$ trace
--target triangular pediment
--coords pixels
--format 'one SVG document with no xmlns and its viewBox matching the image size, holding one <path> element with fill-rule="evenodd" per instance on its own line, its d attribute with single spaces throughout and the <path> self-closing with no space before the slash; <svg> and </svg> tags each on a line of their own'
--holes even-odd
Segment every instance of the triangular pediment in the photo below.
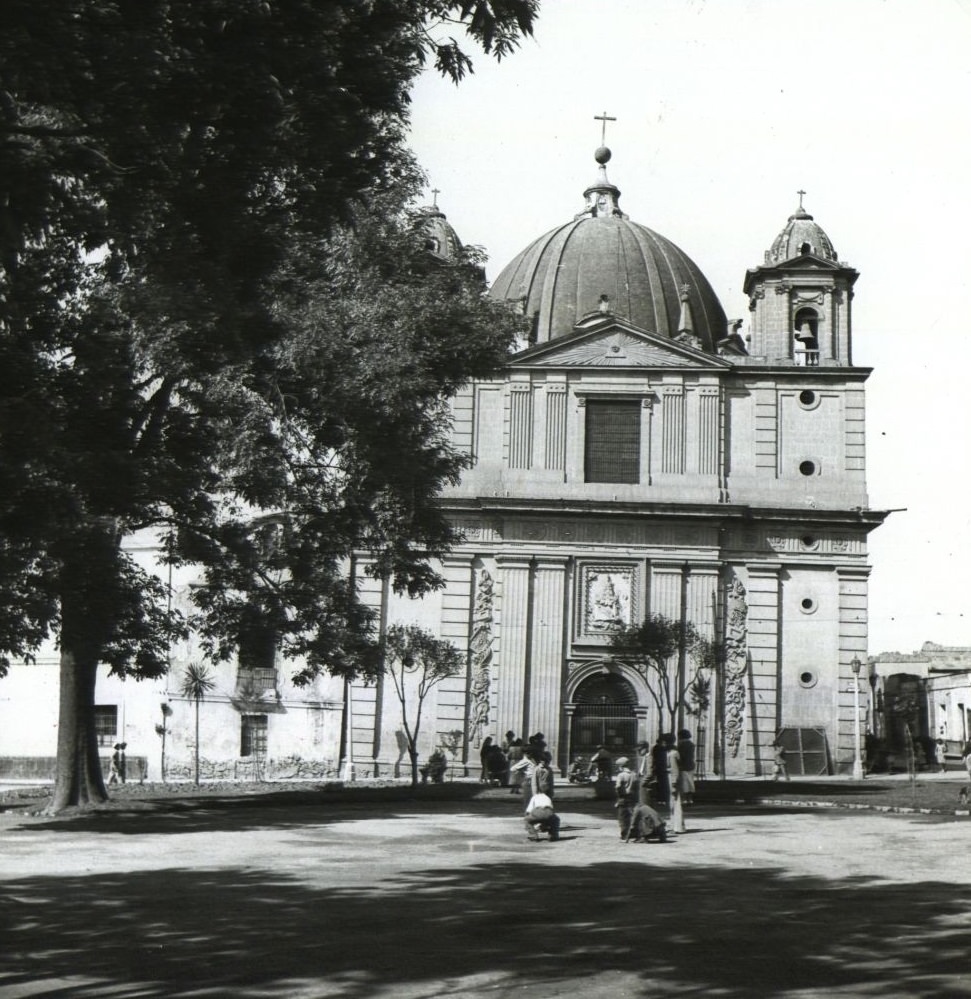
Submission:
<svg viewBox="0 0 971 999">
<path fill-rule="evenodd" d="M 674 339 L 645 331 L 613 318 L 609 318 L 576 331 L 569 335 L 521 351 L 510 359 L 509 366 L 590 368 L 718 368 L 731 367 L 730 363 L 719 357 L 708 354 L 692 343 L 693 338 Z"/>
<path fill-rule="evenodd" d="M 840 264 L 808 253 L 799 255 L 774 265 L 778 269 L 784 269 L 794 271 L 817 271 L 834 272 L 842 269 Z"/>
</svg>

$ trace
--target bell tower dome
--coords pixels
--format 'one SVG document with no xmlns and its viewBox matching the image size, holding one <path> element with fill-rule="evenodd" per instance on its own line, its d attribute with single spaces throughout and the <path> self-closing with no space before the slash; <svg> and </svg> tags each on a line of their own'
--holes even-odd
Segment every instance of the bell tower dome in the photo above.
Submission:
<svg viewBox="0 0 971 999">
<path fill-rule="evenodd" d="M 767 251 L 762 266 L 748 270 L 743 287 L 750 300 L 751 324 L 750 355 L 769 364 L 812 367 L 851 366 L 851 303 L 858 272 L 839 259 L 830 238 L 803 206 L 804 191 L 800 191 L 798 207 Z"/>
</svg>

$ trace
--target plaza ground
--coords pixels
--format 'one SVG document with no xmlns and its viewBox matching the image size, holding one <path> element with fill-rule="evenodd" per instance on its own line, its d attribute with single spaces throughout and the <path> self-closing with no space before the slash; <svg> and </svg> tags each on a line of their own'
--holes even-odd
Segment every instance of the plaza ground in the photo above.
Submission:
<svg viewBox="0 0 971 999">
<path fill-rule="evenodd" d="M 666 845 L 620 843 L 612 808 L 586 788 L 558 788 L 563 839 L 557 843 L 525 841 L 519 801 L 503 790 L 463 783 L 423 789 L 237 789 L 233 794 L 132 792 L 101 811 L 54 820 L 30 814 L 32 798 L 9 799 L 0 819 L 0 997 L 279 997 L 283 999 L 477 997 L 821 996 L 939 997 L 971 994 L 970 817 L 945 810 L 882 812 L 861 808 L 786 805 L 812 784 L 703 784 L 700 803 L 688 813 L 689 832 Z M 957 774 L 922 781 L 917 794 L 936 788 L 943 800 L 957 800 Z M 848 805 L 854 782 L 831 782 Z M 913 791 L 906 780 L 886 783 Z"/>
</svg>

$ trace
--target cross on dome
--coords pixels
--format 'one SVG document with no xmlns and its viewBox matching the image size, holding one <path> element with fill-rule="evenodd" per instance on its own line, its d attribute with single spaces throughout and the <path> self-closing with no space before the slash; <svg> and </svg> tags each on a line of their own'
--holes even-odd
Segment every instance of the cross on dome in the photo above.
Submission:
<svg viewBox="0 0 971 999">
<path fill-rule="evenodd" d="M 602 121 L 602 129 L 601 146 L 605 146 L 605 137 L 606 123 L 609 121 L 616 121 L 617 117 L 608 116 L 605 110 L 602 115 L 594 116 L 594 120 Z"/>
</svg>

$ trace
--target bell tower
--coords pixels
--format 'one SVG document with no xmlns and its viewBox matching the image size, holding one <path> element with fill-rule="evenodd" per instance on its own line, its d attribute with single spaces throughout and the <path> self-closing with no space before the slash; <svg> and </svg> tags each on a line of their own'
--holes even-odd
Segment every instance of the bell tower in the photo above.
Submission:
<svg viewBox="0 0 971 999">
<path fill-rule="evenodd" d="M 763 265 L 747 271 L 743 289 L 749 297 L 751 317 L 751 357 L 772 365 L 815 367 L 851 366 L 851 303 L 858 272 L 840 260 L 828 236 L 803 207 L 804 191 L 799 191 L 799 205 L 766 253 Z"/>
</svg>

